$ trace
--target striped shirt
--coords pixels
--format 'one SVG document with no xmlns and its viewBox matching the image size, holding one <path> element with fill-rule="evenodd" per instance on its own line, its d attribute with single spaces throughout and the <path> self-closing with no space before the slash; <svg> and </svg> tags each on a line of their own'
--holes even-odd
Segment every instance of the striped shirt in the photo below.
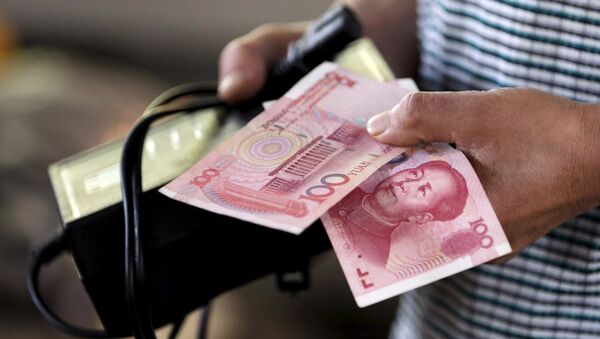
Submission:
<svg viewBox="0 0 600 339">
<path fill-rule="evenodd" d="M 600 0 L 421 0 L 418 7 L 418 20 L 421 53 L 420 86 L 427 90 L 462 90 L 517 86 L 535 88 L 583 102 L 600 102 Z M 503 265 L 484 265 L 403 295 L 397 317 L 391 329 L 391 338 L 493 338 L 497 337 L 578 338 L 600 338 L 600 209 L 594 209 L 562 225 L 529 246 L 519 255 Z"/>
</svg>

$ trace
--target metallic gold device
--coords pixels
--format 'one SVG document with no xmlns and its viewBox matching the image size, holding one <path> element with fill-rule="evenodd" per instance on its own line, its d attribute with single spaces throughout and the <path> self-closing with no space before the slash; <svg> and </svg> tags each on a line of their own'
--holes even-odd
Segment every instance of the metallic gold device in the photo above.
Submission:
<svg viewBox="0 0 600 339">
<path fill-rule="evenodd" d="M 270 273 L 278 272 L 278 279 L 286 272 L 307 271 L 308 259 L 331 247 L 321 225 L 314 225 L 298 236 L 253 225 L 227 217 L 218 215 L 169 199 L 158 192 L 158 188 L 184 171 L 215 146 L 238 130 L 252 117 L 242 112 L 228 112 L 217 109 L 207 109 L 168 120 L 151 129 L 145 140 L 143 158 L 143 226 L 148 237 L 144 239 L 147 285 L 153 326 L 158 327 L 174 321 L 223 292 Z M 66 248 L 72 255 L 81 280 L 90 297 L 107 334 L 112 337 L 131 335 L 132 331 L 125 305 L 124 280 L 124 233 L 123 208 L 121 204 L 120 167 L 123 140 L 118 140 L 94 148 L 53 164 L 49 167 L 50 178 L 58 204 L 63 226 L 65 247 L 55 251 L 53 255 Z M 361 38 L 350 45 L 336 57 L 335 61 L 354 72 L 383 81 L 393 79 L 392 73 L 371 41 Z M 36 271 L 29 284 L 36 303 L 37 281 Z"/>
</svg>

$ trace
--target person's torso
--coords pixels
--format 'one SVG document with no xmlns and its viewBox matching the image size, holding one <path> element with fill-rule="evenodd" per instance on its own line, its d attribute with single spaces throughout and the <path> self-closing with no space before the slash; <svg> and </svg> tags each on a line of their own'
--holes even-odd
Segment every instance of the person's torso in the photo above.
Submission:
<svg viewBox="0 0 600 339">
<path fill-rule="evenodd" d="M 498 87 L 532 87 L 577 100 L 595 102 L 600 98 L 600 1 L 591 0 L 421 0 L 418 7 L 419 35 L 421 48 L 420 83 L 424 89 L 445 90 L 488 89 Z"/>
<path fill-rule="evenodd" d="M 421 60 L 419 85 L 425 90 L 482 90 L 500 87 L 532 87 L 580 101 L 600 103 L 600 0 L 421 0 L 418 9 Z M 402 298 L 399 313 L 390 335 L 395 338 L 468 337 L 486 338 L 497 337 L 548 337 L 563 338 L 600 337 L 600 209 L 594 209 L 564 224 L 526 248 L 520 255 L 503 265 L 484 265 L 409 293 Z"/>
</svg>

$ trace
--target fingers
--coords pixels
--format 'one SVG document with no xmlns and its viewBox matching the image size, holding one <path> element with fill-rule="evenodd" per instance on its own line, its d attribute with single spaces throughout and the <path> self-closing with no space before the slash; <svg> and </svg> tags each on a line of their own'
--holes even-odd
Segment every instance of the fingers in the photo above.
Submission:
<svg viewBox="0 0 600 339">
<path fill-rule="evenodd" d="M 232 103 L 236 103 L 249 98 L 256 94 L 262 88 L 265 78 L 267 61 L 264 56 L 260 53 L 254 42 L 243 42 L 234 40 L 226 46 L 221 55 L 219 66 L 219 82 L 218 93 L 221 98 L 227 102 Z"/>
<path fill-rule="evenodd" d="M 258 93 L 264 84 L 268 68 L 285 55 L 289 43 L 300 38 L 307 23 L 295 23 L 293 24 L 274 24 L 264 25 L 254 30 L 248 34 L 232 41 L 222 51 L 219 61 L 219 84 L 218 93 L 222 99 L 230 103 L 236 103 L 250 98 Z"/>
<path fill-rule="evenodd" d="M 473 128 L 478 119 L 473 119 L 490 103 L 486 101 L 486 92 L 468 91 L 466 92 L 414 92 L 409 94 L 398 104 L 389 111 L 382 112 L 370 119 L 367 125 L 367 129 L 372 136 L 380 142 L 402 146 L 408 146 L 423 142 L 444 142 L 453 143 L 467 131 Z"/>
</svg>

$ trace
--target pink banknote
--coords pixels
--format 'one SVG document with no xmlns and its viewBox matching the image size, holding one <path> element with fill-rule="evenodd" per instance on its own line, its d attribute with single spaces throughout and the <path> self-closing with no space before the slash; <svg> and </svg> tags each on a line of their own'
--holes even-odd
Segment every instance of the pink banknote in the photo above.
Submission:
<svg viewBox="0 0 600 339">
<path fill-rule="evenodd" d="M 364 307 L 462 271 L 511 252 L 510 245 L 475 172 L 466 158 L 462 153 L 444 144 L 432 144 L 409 149 L 382 167 L 322 216 L 322 220 L 358 305 Z"/>
<path fill-rule="evenodd" d="M 207 210 L 277 229 L 299 234 L 379 167 L 403 152 L 402 148 L 386 146 L 375 141 L 369 136 L 364 127 L 369 117 L 398 103 L 409 92 L 417 89 L 412 82 L 393 82 L 383 83 L 354 75 L 332 63 L 324 63 L 300 81 L 287 93 L 182 175 L 159 190 L 170 197 Z"/>
</svg>

